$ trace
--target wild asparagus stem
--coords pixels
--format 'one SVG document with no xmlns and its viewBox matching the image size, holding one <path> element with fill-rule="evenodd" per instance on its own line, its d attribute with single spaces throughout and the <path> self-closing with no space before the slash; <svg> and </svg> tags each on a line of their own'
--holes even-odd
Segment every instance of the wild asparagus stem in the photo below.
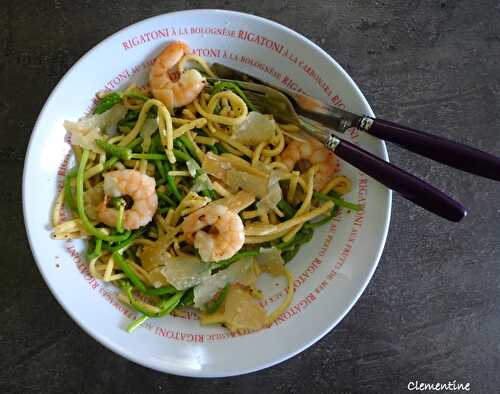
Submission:
<svg viewBox="0 0 500 394">
<path fill-rule="evenodd" d="M 119 266 L 127 277 L 137 289 L 144 293 L 146 290 L 146 286 L 130 267 L 127 262 L 119 252 L 113 252 L 113 259 Z"/>
<path fill-rule="evenodd" d="M 145 315 L 142 315 L 142 316 L 132 321 L 127 327 L 127 332 L 131 333 L 132 332 L 141 325 L 147 320 L 149 319 L 149 316 Z"/>
<path fill-rule="evenodd" d="M 285 218 L 288 219 L 292 218 L 295 215 L 296 211 L 287 201 L 282 199 L 282 200 L 279 201 L 278 206 L 279 209 L 282 210 L 285 215 Z"/>
<path fill-rule="evenodd" d="M 121 242 L 116 245 L 111 247 L 109 246 L 105 246 L 106 249 L 113 253 L 121 250 L 125 248 L 131 244 L 131 243 L 145 232 L 148 227 L 146 226 L 145 226 L 141 228 L 132 233 L 127 239 Z"/>
<path fill-rule="evenodd" d="M 65 200 L 68 206 L 71 210 L 76 211 L 77 209 L 76 205 L 74 200 L 72 187 L 71 183 L 73 179 L 77 176 L 77 168 L 73 168 L 73 169 L 67 172 L 64 181 L 64 190 Z"/>
<path fill-rule="evenodd" d="M 195 161 L 199 163 L 198 159 L 197 158 L 196 150 L 194 146 L 190 140 L 186 135 L 183 135 L 178 138 L 187 149 Z"/>
<path fill-rule="evenodd" d="M 112 144 L 110 144 L 102 140 L 96 140 L 96 143 L 98 147 L 102 149 L 107 153 L 112 156 L 118 157 L 119 159 L 124 160 L 129 160 L 131 159 L 132 151 L 130 148 L 122 147 Z"/>
<path fill-rule="evenodd" d="M 159 172 L 162 179 L 166 180 L 166 175 L 165 170 L 160 160 L 154 160 L 156 168 L 158 169 L 158 173 Z"/>
<path fill-rule="evenodd" d="M 100 256 L 102 251 L 102 247 L 103 241 L 102 239 L 96 239 L 95 244 L 95 246 L 93 252 L 88 255 L 88 260 L 92 260 Z"/>
<path fill-rule="evenodd" d="M 158 198 L 166 202 L 170 205 L 168 206 L 175 207 L 176 205 L 176 203 L 165 193 L 161 192 L 157 192 Z"/>
<path fill-rule="evenodd" d="M 168 160 L 167 156 L 163 154 L 151 153 L 132 153 L 130 157 L 132 159 L 141 159 L 150 160 L 163 161 Z"/>
<path fill-rule="evenodd" d="M 141 325 L 143 323 L 150 317 L 160 317 L 169 314 L 178 306 L 180 301 L 184 295 L 185 291 L 178 292 L 167 300 L 163 300 L 158 304 L 158 308 L 161 310 L 157 313 L 152 313 L 145 310 L 133 302 L 133 297 L 131 293 L 131 289 L 130 287 L 126 290 L 130 300 L 133 307 L 144 315 L 135 320 L 127 327 L 127 331 L 131 332 Z"/>
<path fill-rule="evenodd" d="M 185 162 L 192 158 L 191 157 L 189 154 L 178 149 L 173 149 L 174 156 L 180 161 Z"/>
<path fill-rule="evenodd" d="M 229 284 L 227 284 L 219 293 L 217 297 L 213 300 L 209 301 L 206 306 L 206 311 L 208 314 L 212 314 L 216 312 L 220 307 L 224 301 L 226 297 L 229 290 Z"/>
<path fill-rule="evenodd" d="M 227 267 L 233 263 L 243 258 L 248 257 L 254 257 L 258 255 L 260 251 L 256 249 L 254 250 L 240 251 L 230 258 L 228 259 L 212 263 L 211 268 L 211 270 L 218 269 L 226 268 Z"/>
<path fill-rule="evenodd" d="M 154 288 L 147 288 L 144 294 L 150 296 L 157 296 L 176 293 L 179 291 L 172 286 L 164 286 L 166 287 Z"/>
<path fill-rule="evenodd" d="M 104 171 L 110 168 L 121 159 L 117 156 L 113 156 L 104 163 L 103 167 L 103 171 Z M 143 138 L 139 137 L 138 137 L 129 144 L 125 149 L 130 149 L 132 153 L 132 149 L 141 144 Z"/>
<path fill-rule="evenodd" d="M 113 200 L 115 206 L 118 210 L 118 214 L 116 226 L 116 231 L 119 233 L 123 233 L 124 229 L 123 226 L 124 214 L 126 205 L 126 201 L 122 198 L 117 198 Z"/>
<path fill-rule="evenodd" d="M 164 163 L 166 175 L 166 178 L 169 189 L 174 195 L 177 200 L 178 203 L 182 200 L 182 196 L 177 187 L 172 176 L 168 175 L 168 173 L 171 169 L 170 163 L 166 160 Z"/>
<path fill-rule="evenodd" d="M 334 202 L 337 206 L 344 207 L 355 211 L 359 211 L 363 209 L 363 206 L 358 204 L 354 204 L 344 200 L 341 198 L 332 194 L 332 193 L 328 194 L 324 194 L 319 192 L 314 192 L 314 197 L 324 200 L 330 200 Z"/>
</svg>

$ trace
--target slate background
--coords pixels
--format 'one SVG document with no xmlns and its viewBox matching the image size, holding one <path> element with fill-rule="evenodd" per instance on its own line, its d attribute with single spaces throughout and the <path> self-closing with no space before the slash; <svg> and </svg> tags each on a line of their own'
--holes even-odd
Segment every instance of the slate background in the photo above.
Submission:
<svg viewBox="0 0 500 394">
<path fill-rule="evenodd" d="M 454 380 L 470 383 L 473 393 L 494 393 L 500 386 L 500 185 L 436 164 L 389 145 L 391 160 L 453 195 L 469 208 L 469 215 L 461 224 L 450 224 L 394 196 L 391 229 L 379 268 L 359 302 L 335 330 L 301 355 L 265 371 L 228 379 L 198 380 L 161 374 L 133 364 L 107 350 L 78 328 L 51 296 L 36 267 L 27 243 L 20 204 L 23 160 L 31 130 L 44 101 L 63 74 L 84 53 L 108 35 L 136 21 L 165 12 L 196 8 L 230 8 L 270 18 L 294 29 L 320 45 L 338 61 L 356 81 L 378 115 L 470 144 L 499 155 L 500 97 L 500 6 L 498 1 L 304 1 L 136 1 L 0 1 L 0 180 L 0 251 L 0 392 L 104 392 L 268 393 L 275 392 L 405 392 L 409 381 L 432 382 Z"/>
</svg>

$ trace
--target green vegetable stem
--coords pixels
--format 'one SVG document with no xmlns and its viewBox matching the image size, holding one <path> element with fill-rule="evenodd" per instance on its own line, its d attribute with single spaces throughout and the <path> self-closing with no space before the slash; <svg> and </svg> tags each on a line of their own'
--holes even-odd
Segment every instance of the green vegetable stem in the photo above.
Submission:
<svg viewBox="0 0 500 394">
<path fill-rule="evenodd" d="M 95 114 L 101 114 L 112 108 L 115 105 L 121 102 L 122 102 L 122 95 L 118 93 L 114 92 L 108 94 L 101 98 L 99 102 L 95 108 L 94 111 Z"/>
<path fill-rule="evenodd" d="M 209 301 L 206 305 L 206 311 L 208 314 L 212 314 L 216 312 L 219 309 L 223 303 L 226 297 L 229 290 L 229 284 L 227 284 L 219 293 L 213 300 Z"/>
</svg>

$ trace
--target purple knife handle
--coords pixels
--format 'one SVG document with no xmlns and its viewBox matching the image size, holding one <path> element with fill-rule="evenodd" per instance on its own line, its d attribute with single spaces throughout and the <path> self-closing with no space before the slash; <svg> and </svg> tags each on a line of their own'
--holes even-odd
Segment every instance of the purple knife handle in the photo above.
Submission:
<svg viewBox="0 0 500 394">
<path fill-rule="evenodd" d="M 361 128 L 372 135 L 381 139 L 395 143 L 407 149 L 423 156 L 458 169 L 474 174 L 499 181 L 500 179 L 500 158 L 474 148 L 440 137 L 416 130 L 387 121 L 380 119 L 373 119 L 365 117 L 361 124 Z M 374 122 L 370 125 L 370 119 Z"/>
<path fill-rule="evenodd" d="M 416 204 L 448 220 L 456 222 L 460 221 L 467 213 L 465 209 L 462 205 L 428 183 L 362 149 L 342 139 L 334 149 L 334 153 L 338 156 L 375 179 L 387 187 L 401 194 L 402 196 Z"/>
</svg>

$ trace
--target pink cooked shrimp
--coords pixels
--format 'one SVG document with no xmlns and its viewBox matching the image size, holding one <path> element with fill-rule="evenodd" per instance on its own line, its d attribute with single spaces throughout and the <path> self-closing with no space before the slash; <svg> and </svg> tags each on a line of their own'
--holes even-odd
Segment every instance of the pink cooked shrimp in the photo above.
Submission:
<svg viewBox="0 0 500 394">
<path fill-rule="evenodd" d="M 104 186 L 105 198 L 97 207 L 98 218 L 103 223 L 109 226 L 116 226 L 119 211 L 113 208 L 107 207 L 107 196 L 116 197 L 127 195 L 131 197 L 133 201 L 132 207 L 124 211 L 123 223 L 124 229 L 133 230 L 145 225 L 151 221 L 157 209 L 158 204 L 155 186 L 156 186 L 155 179 L 138 171 L 129 169 L 114 171 L 104 174 Z"/>
<path fill-rule="evenodd" d="M 318 140 L 312 138 L 308 138 L 303 142 L 293 140 L 287 144 L 287 146 L 280 156 L 283 163 L 286 165 L 289 170 L 293 170 L 297 162 L 304 160 L 311 166 L 319 163 L 319 165 L 314 177 L 314 190 L 319 191 L 333 178 L 336 167 L 336 156 Z"/>
<path fill-rule="evenodd" d="M 202 260 L 206 262 L 218 261 L 230 258 L 238 252 L 243 246 L 245 239 L 243 222 L 237 213 L 222 205 L 209 205 L 192 213 L 185 218 L 182 227 L 185 235 L 188 242 L 192 243 L 198 250 Z M 208 232 L 203 230 L 208 228 Z"/>
<path fill-rule="evenodd" d="M 165 47 L 161 54 L 157 57 L 150 71 L 149 80 L 150 85 L 153 96 L 164 103 L 170 111 L 174 108 L 184 106 L 194 101 L 201 92 L 205 86 L 206 80 L 197 70 L 193 69 L 186 70 L 174 80 L 172 76 L 177 74 L 175 67 L 183 57 L 190 52 L 189 48 L 185 43 L 179 42 L 173 42 Z"/>
</svg>

